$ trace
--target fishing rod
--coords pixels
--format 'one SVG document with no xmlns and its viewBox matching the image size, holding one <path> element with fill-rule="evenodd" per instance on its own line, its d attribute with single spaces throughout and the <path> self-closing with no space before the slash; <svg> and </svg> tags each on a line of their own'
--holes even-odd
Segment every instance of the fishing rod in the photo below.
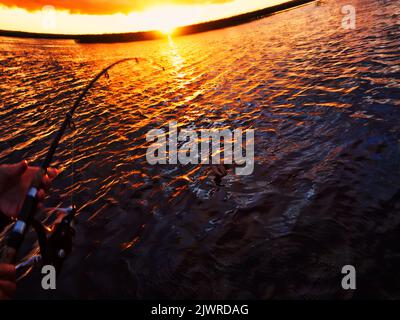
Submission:
<svg viewBox="0 0 400 320">
<path fill-rule="evenodd" d="M 38 209 L 38 194 L 41 187 L 42 177 L 46 174 L 66 129 L 74 127 L 73 116 L 76 110 L 88 92 L 100 78 L 104 75 L 108 78 L 108 71 L 118 65 L 125 62 L 131 61 L 148 60 L 144 58 L 126 58 L 113 63 L 105 68 L 94 77 L 83 90 L 65 116 L 63 123 L 55 136 L 41 165 L 31 184 L 21 209 L 18 215 L 18 219 L 14 224 L 9 233 L 6 239 L 6 243 L 0 258 L 0 262 L 7 263 L 14 263 L 18 252 L 24 240 L 29 227 L 32 226 L 37 233 L 41 256 L 35 256 L 28 261 L 19 265 L 21 267 L 25 265 L 41 262 L 52 265 L 59 270 L 65 258 L 72 251 L 72 238 L 75 233 L 73 227 L 73 223 L 76 213 L 76 208 L 72 206 L 64 210 L 65 215 L 61 222 L 56 224 L 51 235 L 47 236 L 46 228 L 34 218 Z"/>
</svg>

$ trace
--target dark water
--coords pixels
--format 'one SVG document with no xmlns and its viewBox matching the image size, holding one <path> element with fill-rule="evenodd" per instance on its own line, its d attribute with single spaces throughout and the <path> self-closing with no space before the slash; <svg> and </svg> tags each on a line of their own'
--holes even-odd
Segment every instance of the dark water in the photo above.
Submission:
<svg viewBox="0 0 400 320">
<path fill-rule="evenodd" d="M 163 41 L 106 45 L 79 45 L 67 42 L 2 38 L 0 42 L 0 162 L 13 162 L 25 158 L 37 163 L 43 157 L 51 135 L 58 126 L 63 115 L 86 83 L 101 68 L 120 58 L 135 56 L 146 57 L 166 68 L 163 72 L 150 63 L 128 64 L 116 68 L 96 86 L 76 115 L 76 132 L 67 134 L 54 164 L 64 170 L 55 183 L 47 205 L 69 205 L 71 198 L 80 206 L 75 250 L 66 263 L 55 293 L 43 293 L 37 272 L 30 273 L 19 282 L 18 298 L 262 298 L 400 298 L 400 37 L 398 1 L 346 0 L 312 4 L 238 27 Z M 183 128 L 253 128 L 256 133 L 256 161 L 254 175 L 237 177 L 232 170 L 223 180 L 221 187 L 216 187 L 209 166 L 151 166 L 147 164 L 145 135 L 150 129 L 162 127 L 174 119 Z M 358 290 L 349 293 L 340 288 L 341 269 L 346 263 L 356 266 Z M 345 30 L 341 27 L 342 5 L 353 4 L 358 12 L 356 30 Z M 35 237 L 31 234 L 22 254 L 28 256 L 36 252 Z"/>
</svg>

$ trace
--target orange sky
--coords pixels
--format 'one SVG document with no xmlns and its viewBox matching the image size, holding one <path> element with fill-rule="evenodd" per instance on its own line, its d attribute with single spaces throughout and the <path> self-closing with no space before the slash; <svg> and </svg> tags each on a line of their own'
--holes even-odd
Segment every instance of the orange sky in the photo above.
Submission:
<svg viewBox="0 0 400 320">
<path fill-rule="evenodd" d="M 0 29 L 7 30 L 49 33 L 80 34 L 88 34 L 122 32 L 153 30 L 172 31 L 174 27 L 223 18 L 263 8 L 287 1 L 288 0 L 109 0 L 0 0 Z"/>
<path fill-rule="evenodd" d="M 174 4 L 187 5 L 221 3 L 232 2 L 232 0 L 1 0 L 0 3 L 10 7 L 18 7 L 27 9 L 31 11 L 34 10 L 41 10 L 43 6 L 51 5 L 60 10 L 68 10 L 74 13 L 101 14 L 126 13 L 130 13 L 133 11 L 140 11 L 149 7 Z"/>
</svg>

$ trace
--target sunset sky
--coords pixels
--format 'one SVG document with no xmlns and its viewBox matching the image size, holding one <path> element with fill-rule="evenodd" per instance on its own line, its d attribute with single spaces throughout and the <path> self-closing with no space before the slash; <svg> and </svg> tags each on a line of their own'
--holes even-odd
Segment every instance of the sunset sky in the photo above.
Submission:
<svg viewBox="0 0 400 320">
<path fill-rule="evenodd" d="M 22 31 L 46 33 L 87 34 L 159 30 L 165 32 L 172 32 L 174 27 L 218 19 L 256 10 L 280 3 L 287 2 L 287 0 L 109 0 L 0 0 L 0 30 Z"/>
</svg>

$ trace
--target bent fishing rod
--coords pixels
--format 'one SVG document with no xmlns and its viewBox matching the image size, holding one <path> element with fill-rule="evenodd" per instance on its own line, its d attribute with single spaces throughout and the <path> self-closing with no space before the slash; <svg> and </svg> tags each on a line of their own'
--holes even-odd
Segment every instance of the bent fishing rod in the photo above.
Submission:
<svg viewBox="0 0 400 320">
<path fill-rule="evenodd" d="M 41 187 L 42 178 L 47 172 L 47 170 L 52 162 L 53 158 L 66 129 L 74 127 L 73 116 L 82 101 L 89 91 L 100 78 L 104 75 L 108 78 L 108 71 L 119 64 L 129 61 L 133 61 L 148 60 L 144 58 L 125 58 L 110 65 L 97 74 L 84 89 L 65 116 L 64 120 L 53 140 L 47 152 L 46 156 L 32 182 L 24 201 L 22 208 L 19 213 L 16 221 L 10 231 L 6 239 L 6 243 L 1 256 L 0 262 L 7 263 L 14 263 L 18 252 L 25 238 L 25 236 L 30 226 L 34 228 L 38 236 L 38 240 L 41 254 L 40 259 L 43 263 L 52 265 L 59 269 L 67 255 L 71 252 L 72 246 L 72 238 L 75 233 L 72 225 L 76 212 L 75 208 L 71 207 L 64 210 L 65 216 L 60 223 L 56 224 L 52 234 L 48 237 L 44 226 L 34 218 L 38 209 L 38 194 Z"/>
</svg>

